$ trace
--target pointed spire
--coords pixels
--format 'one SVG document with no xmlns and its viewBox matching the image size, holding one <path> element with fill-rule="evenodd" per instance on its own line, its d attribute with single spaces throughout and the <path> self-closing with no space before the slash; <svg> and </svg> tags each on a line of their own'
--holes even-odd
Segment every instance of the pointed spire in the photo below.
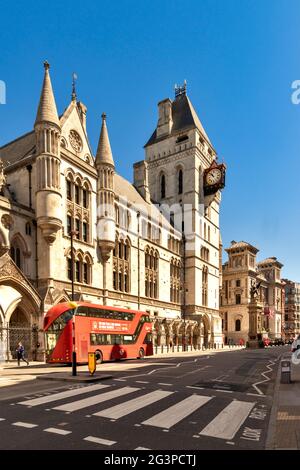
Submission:
<svg viewBox="0 0 300 470">
<path fill-rule="evenodd" d="M 72 78 L 72 93 L 71 97 L 72 101 L 75 101 L 76 103 L 77 97 L 76 90 L 76 86 L 77 74 L 75 73 L 73 73 Z"/>
<path fill-rule="evenodd" d="M 49 71 L 50 65 L 46 60 L 44 63 L 45 72 L 42 90 L 39 103 L 38 110 L 36 118 L 35 125 L 42 122 L 49 122 L 55 124 L 59 127 L 59 120 L 53 92 L 51 82 Z"/>
<path fill-rule="evenodd" d="M 106 123 L 106 115 L 104 112 L 101 117 L 102 117 L 102 124 L 100 136 L 96 155 L 96 165 L 98 164 L 105 163 L 114 166 L 114 162 L 110 145 L 107 128 Z"/>
</svg>

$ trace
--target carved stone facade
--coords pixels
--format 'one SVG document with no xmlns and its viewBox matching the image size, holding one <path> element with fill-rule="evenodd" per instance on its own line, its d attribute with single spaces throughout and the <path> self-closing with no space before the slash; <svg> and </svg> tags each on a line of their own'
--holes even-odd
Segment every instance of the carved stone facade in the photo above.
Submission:
<svg viewBox="0 0 300 470">
<path fill-rule="evenodd" d="M 230 247 L 225 250 L 228 254 L 228 261 L 223 266 L 223 283 L 221 293 L 221 297 L 220 310 L 222 318 L 222 329 L 224 337 L 224 342 L 228 344 L 232 343 L 239 344 L 242 340 L 245 344 L 249 339 L 250 323 L 249 309 L 254 300 L 257 308 L 261 313 L 258 319 L 258 333 L 271 339 L 281 338 L 283 336 L 284 294 L 284 283 L 281 279 L 281 269 L 283 265 L 274 257 L 268 258 L 258 263 L 256 257 L 259 250 L 249 243 L 242 241 L 239 242 L 233 241 Z M 255 297 L 251 296 L 251 291 L 256 292 Z M 256 289 L 252 288 L 256 285 Z"/>
<path fill-rule="evenodd" d="M 220 248 L 219 211 L 221 192 L 205 197 L 203 191 L 203 173 L 216 159 L 216 153 L 194 109 L 185 92 L 168 101 L 163 111 L 159 103 L 159 119 L 157 128 L 145 147 L 145 160 L 134 165 L 134 184 L 129 182 L 116 173 L 104 113 L 97 152 L 94 158 L 86 130 L 86 107 L 72 95 L 72 100 L 60 118 L 57 113 L 49 72 L 49 64 L 45 63 L 45 76 L 34 130 L 1 147 L 0 153 L 5 169 L 1 174 L 2 190 L 0 194 L 0 257 L 7 261 L 0 275 L 0 287 L 6 283 L 5 269 L 12 269 L 16 288 L 33 306 L 28 321 L 31 326 L 39 315 L 38 325 L 42 331 L 44 314 L 53 304 L 71 299 L 71 272 L 73 268 L 75 299 L 147 311 L 153 320 L 153 331 L 156 344 L 182 345 L 184 341 L 198 348 L 205 344 L 222 342 L 221 321 L 219 314 Z M 179 224 L 179 213 L 167 214 L 164 207 L 174 205 L 188 211 Z M 71 230 L 74 234 L 74 267 L 71 255 Z M 2 322 L 10 322 L 3 314 Z M 165 194 L 162 198 L 162 183 Z M 6 264 L 10 254 L 11 262 Z M 202 256 L 204 246 L 206 255 Z"/>
</svg>

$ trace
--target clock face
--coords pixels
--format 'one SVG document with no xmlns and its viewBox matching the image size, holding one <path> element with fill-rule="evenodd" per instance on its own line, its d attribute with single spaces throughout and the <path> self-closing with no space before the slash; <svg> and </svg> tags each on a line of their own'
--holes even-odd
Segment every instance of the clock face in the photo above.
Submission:
<svg viewBox="0 0 300 470">
<path fill-rule="evenodd" d="M 221 180 L 222 174 L 219 168 L 214 168 L 207 173 L 206 179 L 206 183 L 209 185 L 214 185 L 218 183 Z"/>
</svg>

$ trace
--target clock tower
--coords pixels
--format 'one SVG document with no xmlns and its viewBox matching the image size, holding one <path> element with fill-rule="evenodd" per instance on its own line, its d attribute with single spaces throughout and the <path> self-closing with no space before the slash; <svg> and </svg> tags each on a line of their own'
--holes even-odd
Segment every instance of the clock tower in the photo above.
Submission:
<svg viewBox="0 0 300 470">
<path fill-rule="evenodd" d="M 182 233 L 185 243 L 183 260 L 185 284 L 183 291 L 183 317 L 199 321 L 204 337 L 204 342 L 221 343 L 221 321 L 219 315 L 219 302 L 220 274 L 219 270 L 220 244 L 219 213 L 221 198 L 221 190 L 225 185 L 225 165 L 218 163 L 215 150 L 186 92 L 186 81 L 182 87 L 175 87 L 175 100 L 166 99 L 158 103 L 158 122 L 155 130 L 145 146 L 150 196 L 152 200 L 160 205 L 161 211 L 169 217 L 171 225 Z"/>
</svg>

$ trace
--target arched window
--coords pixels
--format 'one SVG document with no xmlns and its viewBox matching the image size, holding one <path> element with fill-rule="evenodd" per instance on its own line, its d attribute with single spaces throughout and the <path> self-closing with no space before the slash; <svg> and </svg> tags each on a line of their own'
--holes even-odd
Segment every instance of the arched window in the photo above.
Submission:
<svg viewBox="0 0 300 470">
<path fill-rule="evenodd" d="M 165 176 L 163 173 L 161 176 L 161 199 L 164 199 L 166 196 L 166 189 Z"/>
<path fill-rule="evenodd" d="M 77 282 L 81 282 L 82 266 L 82 265 L 81 261 L 77 259 L 75 262 L 75 281 Z"/>
<path fill-rule="evenodd" d="M 182 194 L 183 190 L 183 172 L 181 168 L 178 173 L 178 194 Z"/>
<path fill-rule="evenodd" d="M 72 217 L 69 213 L 67 216 L 67 235 L 71 236 L 70 235 L 70 233 L 72 229 Z"/>
<path fill-rule="evenodd" d="M 72 184 L 70 180 L 68 180 L 66 181 L 67 191 L 67 199 L 71 201 L 72 199 Z"/>
<path fill-rule="evenodd" d="M 238 318 L 235 322 L 235 331 L 241 331 L 241 320 L 239 319 Z"/>
<path fill-rule="evenodd" d="M 76 232 L 75 237 L 76 239 L 80 239 L 81 238 L 80 225 L 80 220 L 77 216 L 75 219 L 75 230 Z"/>
<path fill-rule="evenodd" d="M 87 221 L 83 221 L 82 228 L 82 240 L 86 242 L 88 241 L 88 223 Z"/>
<path fill-rule="evenodd" d="M 117 236 L 115 244 L 115 248 L 113 252 L 113 286 L 114 290 L 126 292 L 130 292 L 130 242 L 128 238 L 125 240 Z"/>
<path fill-rule="evenodd" d="M 19 269 L 22 269 L 21 260 L 21 251 L 19 247 L 16 247 L 12 246 L 10 250 L 10 253 L 11 257 Z"/>
<path fill-rule="evenodd" d="M 152 298 L 158 298 L 158 281 L 159 259 L 159 255 L 157 250 L 154 251 L 148 247 L 145 247 L 145 296 Z"/>
<path fill-rule="evenodd" d="M 120 215 L 119 208 L 117 204 L 115 204 L 115 219 L 116 225 L 119 225 L 120 221 Z"/>
<path fill-rule="evenodd" d="M 79 205 L 80 203 L 80 189 L 78 181 L 76 181 L 75 186 L 75 203 Z"/>
<path fill-rule="evenodd" d="M 207 266 L 203 266 L 202 273 L 202 304 L 203 306 L 207 306 L 208 304 L 208 270 Z"/>
<path fill-rule="evenodd" d="M 181 265 L 179 260 L 172 258 L 170 262 L 170 300 L 171 302 L 180 303 L 180 267 Z"/>
<path fill-rule="evenodd" d="M 84 253 L 80 250 L 76 252 L 74 249 L 74 264 L 73 269 L 74 281 L 78 283 L 91 284 L 92 282 L 92 258 L 89 253 Z M 72 281 L 72 266 L 71 251 L 67 255 L 67 278 Z"/>
<path fill-rule="evenodd" d="M 32 231 L 31 230 L 31 223 L 29 222 L 27 222 L 25 226 L 25 231 L 26 235 L 32 236 L 31 235 Z"/>
<path fill-rule="evenodd" d="M 17 266 L 17 267 L 23 271 L 25 270 L 25 257 L 28 256 L 28 251 L 26 243 L 23 237 L 19 233 L 15 235 L 11 241 L 11 246 L 10 253 L 11 257 Z"/>
<path fill-rule="evenodd" d="M 82 282 L 86 284 L 91 284 L 92 282 L 92 260 L 90 255 L 89 254 L 85 254 L 83 261 L 82 270 Z"/>
<path fill-rule="evenodd" d="M 66 221 L 67 225 L 66 230 L 66 235 L 70 236 L 71 230 L 77 230 L 76 238 L 81 241 L 88 243 L 90 239 L 89 227 L 91 218 L 90 207 L 91 194 L 92 188 L 90 183 L 87 179 L 83 179 L 79 174 L 75 175 L 72 169 L 68 169 L 66 176 L 67 216 Z"/>
</svg>

